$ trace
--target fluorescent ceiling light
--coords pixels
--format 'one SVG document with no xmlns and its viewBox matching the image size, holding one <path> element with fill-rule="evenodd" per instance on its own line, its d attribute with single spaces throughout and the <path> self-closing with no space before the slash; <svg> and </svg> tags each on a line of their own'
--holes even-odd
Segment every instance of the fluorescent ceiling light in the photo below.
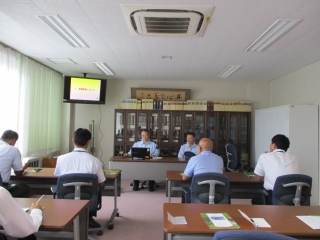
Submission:
<svg viewBox="0 0 320 240">
<path fill-rule="evenodd" d="M 55 15 L 57 16 L 39 16 L 40 18 L 54 30 L 62 37 L 74 47 L 90 48 L 89 47 L 89 45 L 83 40 L 80 37 L 59 15 Z"/>
<path fill-rule="evenodd" d="M 93 64 L 97 67 L 107 75 L 115 75 L 107 66 L 105 63 L 99 62 L 92 62 L 92 64 Z"/>
<path fill-rule="evenodd" d="M 244 51 L 262 51 L 265 49 L 284 34 L 286 32 L 290 29 L 300 21 L 299 19 L 278 19 L 260 36 Z"/>
<path fill-rule="evenodd" d="M 226 78 L 228 77 L 240 68 L 243 66 L 241 65 L 230 65 L 226 67 L 217 77 L 222 78 Z"/>
</svg>

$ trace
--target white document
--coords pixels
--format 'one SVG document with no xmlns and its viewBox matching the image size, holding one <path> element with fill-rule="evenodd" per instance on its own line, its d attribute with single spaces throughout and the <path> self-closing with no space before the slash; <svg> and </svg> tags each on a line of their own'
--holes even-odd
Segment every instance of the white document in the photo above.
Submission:
<svg viewBox="0 0 320 240">
<path fill-rule="evenodd" d="M 162 157 L 153 157 L 149 160 L 157 160 L 162 159 Z"/>
<path fill-rule="evenodd" d="M 313 229 L 320 229 L 320 216 L 297 216 L 297 218 L 298 218 L 306 224 Z"/>
<path fill-rule="evenodd" d="M 169 220 L 172 224 L 177 225 L 183 224 L 187 224 L 187 222 L 184 216 L 180 216 L 174 217 L 168 212 L 167 211 L 168 217 L 168 222 Z"/>
<path fill-rule="evenodd" d="M 227 219 L 226 218 L 222 213 L 211 213 L 213 214 L 207 213 L 207 215 L 211 221 L 215 226 L 216 227 L 231 227 L 233 226 L 231 222 Z"/>
<path fill-rule="evenodd" d="M 238 210 L 244 218 L 245 218 L 250 222 L 256 227 L 271 227 L 266 221 L 264 218 L 250 218 L 244 213 L 242 211 L 238 209 Z"/>
</svg>

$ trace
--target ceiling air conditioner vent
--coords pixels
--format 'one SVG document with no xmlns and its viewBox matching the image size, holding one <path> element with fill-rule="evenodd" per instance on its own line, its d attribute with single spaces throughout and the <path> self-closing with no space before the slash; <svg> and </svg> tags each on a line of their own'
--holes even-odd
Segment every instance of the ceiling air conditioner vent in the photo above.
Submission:
<svg viewBox="0 0 320 240">
<path fill-rule="evenodd" d="M 168 5 L 164 6 L 154 5 L 122 5 L 122 7 L 124 14 L 132 35 L 155 36 L 163 36 L 167 37 L 180 36 L 203 36 L 206 26 L 208 23 L 213 10 L 213 6 L 172 6 Z"/>
</svg>

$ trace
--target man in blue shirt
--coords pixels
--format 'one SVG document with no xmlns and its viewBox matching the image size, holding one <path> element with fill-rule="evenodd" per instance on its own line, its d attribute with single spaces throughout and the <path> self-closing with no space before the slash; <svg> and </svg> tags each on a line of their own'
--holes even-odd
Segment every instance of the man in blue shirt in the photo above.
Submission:
<svg viewBox="0 0 320 240">
<path fill-rule="evenodd" d="M 198 146 L 199 145 L 195 144 L 195 134 L 192 132 L 188 132 L 186 137 L 187 143 L 183 144 L 180 148 L 178 155 L 178 158 L 184 158 L 184 153 L 187 152 L 192 152 L 196 155 L 198 155 Z"/>
<path fill-rule="evenodd" d="M 158 157 L 160 153 L 159 149 L 157 149 L 157 145 L 153 142 L 149 140 L 149 131 L 146 129 L 142 129 L 141 132 L 141 141 L 134 143 L 135 144 L 131 147 L 149 148 L 150 150 L 150 156 L 153 157 Z M 133 191 L 138 191 L 139 187 L 139 180 L 134 180 L 133 183 Z M 154 184 L 155 184 L 154 180 L 149 180 L 149 191 L 154 191 Z M 130 151 L 127 153 L 123 155 L 125 156 L 131 156 L 131 148 Z"/>
<path fill-rule="evenodd" d="M 187 180 L 192 178 L 193 175 L 209 172 L 212 172 L 223 173 L 223 159 L 219 156 L 211 152 L 213 148 L 213 143 L 211 139 L 207 138 L 202 138 L 199 143 L 198 145 L 198 149 L 199 155 L 195 156 L 190 159 L 182 176 L 183 180 Z"/>
</svg>

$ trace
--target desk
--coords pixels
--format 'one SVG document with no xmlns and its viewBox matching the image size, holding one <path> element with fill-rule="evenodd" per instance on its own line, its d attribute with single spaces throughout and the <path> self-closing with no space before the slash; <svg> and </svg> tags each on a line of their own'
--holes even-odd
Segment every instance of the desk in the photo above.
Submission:
<svg viewBox="0 0 320 240">
<path fill-rule="evenodd" d="M 132 158 L 128 158 L 115 156 L 110 158 L 109 163 L 109 169 L 122 169 L 122 177 L 125 179 L 148 180 L 163 181 L 165 180 L 166 170 L 176 170 L 180 171 L 184 170 L 187 164 L 187 161 L 173 157 L 165 157 L 161 159 L 153 160 L 133 160 Z"/>
<path fill-rule="evenodd" d="M 225 212 L 229 214 L 232 219 L 241 227 L 237 230 L 257 230 L 280 233 L 281 234 L 296 237 L 301 237 L 314 239 L 320 237 L 320 230 L 314 230 L 300 220 L 295 216 L 308 215 L 320 215 L 320 207 L 316 206 L 302 206 L 298 207 L 292 206 L 244 205 L 218 204 L 213 205 L 207 204 L 192 204 L 170 203 L 165 203 L 163 207 L 164 229 L 164 238 L 168 240 L 177 238 L 180 239 L 197 239 L 195 235 L 197 235 L 202 239 L 211 239 L 215 232 L 216 232 L 222 229 L 210 229 L 200 215 L 200 213 L 221 213 Z M 238 208 L 252 218 L 264 218 L 271 226 L 271 228 L 256 228 L 238 212 Z M 167 220 L 167 211 L 173 216 L 185 216 L 188 225 L 174 225 Z M 224 228 L 221 230 L 233 230 Z"/>
<path fill-rule="evenodd" d="M 41 204 L 44 208 L 43 213 L 43 220 L 38 232 L 34 234 L 40 237 L 49 237 L 47 236 L 62 238 L 68 238 L 72 237 L 76 240 L 88 240 L 88 208 L 89 200 L 72 200 L 58 199 L 44 198 L 41 200 Z M 30 207 L 32 202 L 33 204 L 39 199 L 35 198 L 15 198 L 15 201 L 22 207 Z M 65 232 L 66 228 L 70 226 L 72 221 L 76 219 L 76 217 L 79 217 L 79 221 L 74 221 L 73 228 L 75 232 L 66 231 Z"/>
<path fill-rule="evenodd" d="M 58 177 L 54 175 L 55 168 L 42 168 L 42 170 L 38 172 L 33 171 L 34 168 L 28 168 L 22 176 L 11 175 L 9 183 L 13 184 L 14 183 L 23 183 L 28 184 L 31 189 L 32 194 L 52 194 L 49 187 L 56 185 Z M 113 221 L 115 216 L 119 216 L 117 205 L 117 197 L 120 193 L 118 184 L 121 174 L 121 170 L 115 169 L 116 174 L 105 174 L 106 178 L 106 182 L 111 181 L 113 182 L 113 186 L 111 187 L 105 184 L 104 190 L 113 189 L 114 195 L 113 193 L 114 199 L 114 208 L 109 221 L 108 225 L 108 229 L 113 229 Z M 101 194 L 104 195 L 104 193 Z"/>
<path fill-rule="evenodd" d="M 233 191 L 231 195 L 232 198 L 242 198 L 249 199 L 256 195 L 258 191 L 263 189 L 263 182 L 259 180 L 256 175 L 249 178 L 242 172 L 224 172 L 224 174 L 228 176 L 230 180 L 230 186 Z M 181 175 L 180 175 L 182 171 L 176 171 L 168 170 L 166 172 L 167 190 L 167 194 L 169 202 L 171 201 L 171 191 L 182 191 L 182 186 L 172 186 L 172 182 L 177 182 L 179 185 L 190 186 L 191 181 L 183 181 Z"/>
</svg>

